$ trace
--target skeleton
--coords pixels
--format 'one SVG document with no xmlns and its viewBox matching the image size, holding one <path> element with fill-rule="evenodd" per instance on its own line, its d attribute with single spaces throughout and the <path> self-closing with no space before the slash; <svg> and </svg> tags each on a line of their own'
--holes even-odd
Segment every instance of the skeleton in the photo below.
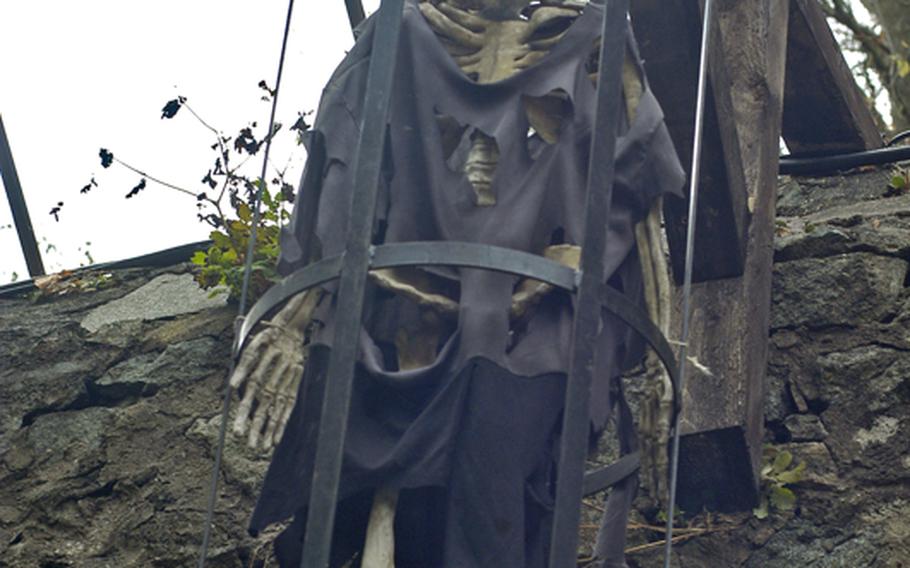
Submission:
<svg viewBox="0 0 910 568">
<path fill-rule="evenodd" d="M 532 3 L 527 0 L 421 0 L 420 10 L 446 49 L 465 74 L 481 84 L 501 81 L 536 63 L 557 44 L 586 2 L 567 0 L 548 0 Z M 257 334 L 245 350 L 230 383 L 233 388 L 245 388 L 233 425 L 234 434 L 246 438 L 251 448 L 271 449 L 280 439 L 294 403 L 307 358 L 307 339 L 312 328 L 321 324 L 312 317 L 324 294 L 318 287 L 294 297 Z M 432 362 L 445 327 L 457 318 L 459 303 L 434 282 L 434 276 L 417 268 L 376 270 L 369 274 L 373 284 L 414 301 L 421 311 L 420 329 L 400 329 L 395 338 L 400 370 L 416 369 Z M 651 495 L 662 501 L 667 467 L 666 444 L 668 439 L 672 404 L 672 387 L 656 356 L 649 352 L 645 364 L 648 396 L 641 406 L 640 429 L 644 434 L 642 455 L 645 485 Z M 665 335 L 669 328 L 669 282 L 661 235 L 661 203 L 657 201 L 644 221 L 635 227 L 649 315 Z M 366 568 L 392 568 L 394 556 L 393 524 L 398 492 L 388 488 L 377 489 L 368 526 L 362 565 Z M 475 206 L 488 207 L 496 204 L 492 181 L 500 154 L 493 138 L 475 129 L 461 170 L 475 191 Z M 562 117 L 562 95 L 556 91 L 541 98 L 524 97 L 531 132 L 550 144 L 556 140 Z M 554 287 L 526 278 L 514 288 L 510 316 L 514 329 Z M 633 118 L 643 87 L 636 67 L 627 59 L 622 73 L 628 116 Z M 580 246 L 555 244 L 541 252 L 547 258 L 577 269 L 580 261 Z M 446 117 L 437 117 L 443 140 L 456 142 L 463 136 L 465 127 Z M 596 69 L 590 77 L 596 81 Z"/>
</svg>

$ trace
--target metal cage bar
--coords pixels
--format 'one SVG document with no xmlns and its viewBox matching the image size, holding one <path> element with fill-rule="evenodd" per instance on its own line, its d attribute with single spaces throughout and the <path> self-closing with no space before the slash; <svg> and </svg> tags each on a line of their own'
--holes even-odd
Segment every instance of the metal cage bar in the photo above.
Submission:
<svg viewBox="0 0 910 568">
<path fill-rule="evenodd" d="M 401 25 L 404 0 L 383 0 L 378 14 L 367 81 L 365 113 L 354 168 L 354 189 L 345 254 L 313 263 L 280 282 L 252 307 L 236 339 L 234 354 L 238 356 L 254 326 L 283 301 L 301 291 L 332 280 L 338 279 L 338 303 L 347 307 L 338 316 L 322 408 L 301 562 L 301 567 L 318 568 L 328 566 L 350 401 L 368 272 L 372 268 L 442 264 L 502 271 L 542 280 L 576 293 L 578 305 L 601 306 L 616 314 L 651 343 L 670 374 L 678 409 L 676 366 L 670 345 L 644 313 L 632 306 L 624 296 L 604 284 L 603 254 L 606 244 L 606 220 L 612 195 L 615 149 L 622 106 L 620 73 L 625 49 L 629 0 L 607 0 L 604 14 L 597 101 L 587 185 L 585 231 L 580 272 L 535 255 L 486 245 L 469 243 L 403 243 L 373 247 L 370 243 L 385 142 L 385 131 Z M 611 466 L 585 475 L 590 391 L 593 368 L 594 340 L 599 327 L 600 309 L 578 309 L 574 318 L 565 405 L 553 530 L 551 536 L 550 567 L 574 566 L 582 495 L 605 488 L 634 473 L 639 466 L 638 454 L 630 454 Z M 358 0 L 345 0 L 352 26 L 359 24 Z"/>
<path fill-rule="evenodd" d="M 599 295 L 605 280 L 603 258 L 606 242 L 606 223 L 612 197 L 615 162 L 614 158 L 622 107 L 621 74 L 627 39 L 629 0 L 606 0 L 601 39 L 595 122 L 592 136 L 587 185 L 585 228 L 581 262 L 581 278 L 576 302 L 578 306 L 595 306 L 600 304 Z M 549 567 L 573 567 L 577 557 L 578 528 L 583 490 L 584 465 L 588 447 L 590 390 L 594 364 L 594 344 L 600 321 L 600 309 L 576 309 L 574 318 L 570 351 L 570 362 L 563 415 L 553 528 L 551 533 Z"/>
<path fill-rule="evenodd" d="M 373 226 L 379 181 L 386 140 L 386 127 L 403 13 L 404 0 L 383 0 L 378 14 L 366 87 L 365 110 L 354 168 L 352 204 L 345 253 L 341 260 L 338 303 L 347 307 L 339 312 L 333 348 L 329 359 L 328 374 L 320 420 L 301 566 L 314 568 L 328 566 L 333 532 L 336 504 L 350 405 L 350 398 L 357 354 L 357 338 L 361 324 Z"/>
<path fill-rule="evenodd" d="M 45 270 L 25 200 L 13 159 L 9 141 L 7 137 L 1 115 L 0 117 L 0 172 L 13 216 L 21 247 L 30 276 L 44 276 Z"/>
<path fill-rule="evenodd" d="M 346 8 L 350 25 L 353 32 L 366 18 L 364 9 L 361 0 L 345 0 Z"/>
</svg>

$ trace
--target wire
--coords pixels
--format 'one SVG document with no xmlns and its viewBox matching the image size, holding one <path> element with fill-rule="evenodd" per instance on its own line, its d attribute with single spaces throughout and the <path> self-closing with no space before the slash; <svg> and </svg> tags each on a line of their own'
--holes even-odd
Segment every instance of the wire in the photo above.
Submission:
<svg viewBox="0 0 910 568">
<path fill-rule="evenodd" d="M 702 142 L 704 126 L 705 104 L 707 85 L 707 60 L 711 45 L 711 29 L 713 0 L 706 0 L 702 32 L 695 120 L 692 162 L 690 181 L 688 221 L 683 291 L 682 326 L 680 341 L 678 392 L 683 392 L 685 384 L 690 317 L 690 310 L 695 234 L 698 199 L 700 163 L 703 146 Z M 678 476 L 680 437 L 680 413 L 677 413 L 674 419 L 669 502 L 667 516 L 664 568 L 670 568 L 673 543 L 673 528 Z"/>
<path fill-rule="evenodd" d="M 261 173 L 254 201 L 254 214 L 245 263 L 240 302 L 238 310 L 238 321 L 242 318 L 246 310 L 255 244 L 257 239 L 257 228 L 261 218 L 261 205 L 263 192 L 266 187 L 266 176 L 276 112 L 293 9 L 294 0 L 289 0 L 288 8 L 271 111 Z M 220 426 L 213 470 L 208 499 L 203 537 L 198 564 L 199 568 L 204 568 L 206 561 L 213 525 L 215 504 L 226 435 L 226 430 L 231 401 L 231 389 L 229 380 L 234 371 L 236 358 L 232 355 L 228 373 L 223 384 L 223 397 Z"/>
</svg>

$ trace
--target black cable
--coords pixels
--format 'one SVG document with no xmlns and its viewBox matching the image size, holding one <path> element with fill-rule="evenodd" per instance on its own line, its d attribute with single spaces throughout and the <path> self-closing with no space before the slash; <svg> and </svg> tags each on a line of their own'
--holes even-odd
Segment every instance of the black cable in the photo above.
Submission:
<svg viewBox="0 0 910 568">
<path fill-rule="evenodd" d="M 288 8 L 277 75 L 274 92 L 261 173 L 254 201 L 254 214 L 247 252 L 238 316 L 242 318 L 245 312 L 253 260 L 255 243 L 257 239 L 257 228 L 261 218 L 261 208 L 262 196 L 265 189 L 268 160 L 273 134 L 278 97 L 281 81 L 293 8 L 294 0 L 289 0 Z M 236 359 L 232 354 L 229 370 L 224 382 L 224 389 L 220 426 L 213 470 L 208 499 L 203 537 L 198 564 L 199 568 L 204 568 L 211 536 L 219 475 L 223 456 L 231 398 L 230 378 L 234 372 Z"/>
<path fill-rule="evenodd" d="M 782 175 L 818 175 L 836 172 L 864 166 L 889 164 L 900 161 L 910 160 L 910 146 L 901 146 L 857 152 L 804 158 L 788 156 L 781 156 L 779 172 Z"/>
<path fill-rule="evenodd" d="M 890 141 L 886 145 L 886 147 L 891 147 L 900 142 L 906 139 L 910 139 L 910 130 L 906 130 L 892 137 Z"/>
</svg>

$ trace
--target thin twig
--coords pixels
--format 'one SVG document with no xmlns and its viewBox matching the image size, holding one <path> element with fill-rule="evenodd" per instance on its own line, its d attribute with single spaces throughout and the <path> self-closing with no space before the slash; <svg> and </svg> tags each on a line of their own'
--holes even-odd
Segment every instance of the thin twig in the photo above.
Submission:
<svg viewBox="0 0 910 568">
<path fill-rule="evenodd" d="M 625 549 L 625 554 L 632 554 L 662 547 L 666 544 L 666 539 L 657 541 Z M 700 535 L 694 534 L 684 534 L 672 538 L 672 543 L 677 544 L 693 538 Z"/>
<path fill-rule="evenodd" d="M 118 158 L 114 157 L 113 159 L 119 164 L 128 169 L 147 179 L 165 187 L 187 194 L 194 197 L 197 197 L 197 193 L 164 181 L 154 177 L 134 167 Z"/>
<path fill-rule="evenodd" d="M 601 513 L 605 513 L 605 508 L 594 503 L 588 500 L 583 500 L 583 504 L 588 507 L 597 511 Z"/>
<path fill-rule="evenodd" d="M 209 124 L 197 114 L 191 106 L 187 104 L 184 99 L 183 105 L 202 125 L 211 131 L 217 136 L 220 142 L 222 133 Z"/>
<path fill-rule="evenodd" d="M 672 538 L 672 543 L 676 544 L 687 541 L 691 539 L 709 534 L 733 531 L 742 525 L 736 525 L 716 528 L 699 528 L 685 529 L 675 528 L 674 531 L 682 532 L 686 533 Z M 629 548 L 624 551 L 627 554 L 631 554 L 645 551 L 664 546 L 666 543 L 666 538 L 661 540 Z"/>
</svg>

